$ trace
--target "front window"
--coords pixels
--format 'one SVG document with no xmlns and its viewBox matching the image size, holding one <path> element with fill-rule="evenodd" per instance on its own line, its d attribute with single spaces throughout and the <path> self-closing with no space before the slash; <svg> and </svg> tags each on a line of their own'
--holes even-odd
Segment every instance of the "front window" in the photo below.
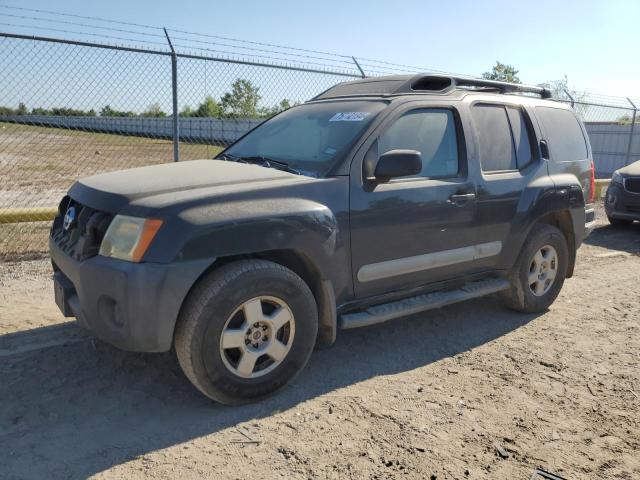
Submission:
<svg viewBox="0 0 640 480">
<path fill-rule="evenodd" d="M 305 104 L 290 109 L 267 121 L 223 152 L 234 159 L 251 159 L 262 158 L 268 161 L 284 163 L 291 168 L 314 175 L 319 175 L 327 171 L 341 158 L 345 155 L 380 111 L 386 107 L 387 103 L 380 101 L 336 101 L 327 103 Z"/>
<path fill-rule="evenodd" d="M 409 111 L 395 121 L 391 126 L 379 139 L 378 151 L 381 155 L 391 150 L 402 149 L 416 150 L 420 152 L 422 161 L 422 171 L 415 177 L 437 178 L 457 176 L 459 168 L 458 140 L 456 134 L 456 126 L 453 112 L 449 109 L 437 108 L 423 108 Z"/>
</svg>

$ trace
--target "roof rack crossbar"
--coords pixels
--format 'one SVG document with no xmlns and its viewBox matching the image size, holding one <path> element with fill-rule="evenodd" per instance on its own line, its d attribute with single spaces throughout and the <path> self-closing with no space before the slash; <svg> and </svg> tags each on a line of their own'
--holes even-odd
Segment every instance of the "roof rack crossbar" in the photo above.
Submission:
<svg viewBox="0 0 640 480">
<path fill-rule="evenodd" d="M 551 92 L 547 89 L 543 87 L 519 84 L 485 79 L 478 79 L 459 77 L 452 77 L 455 87 L 483 87 L 494 88 L 503 93 L 530 93 L 539 95 L 542 98 L 551 98 Z"/>
</svg>

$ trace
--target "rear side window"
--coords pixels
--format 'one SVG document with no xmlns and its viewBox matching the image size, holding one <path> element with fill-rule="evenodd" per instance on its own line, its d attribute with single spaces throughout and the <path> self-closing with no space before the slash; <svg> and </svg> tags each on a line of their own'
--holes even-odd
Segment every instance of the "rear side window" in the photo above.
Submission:
<svg viewBox="0 0 640 480">
<path fill-rule="evenodd" d="M 382 134 L 378 141 L 378 150 L 380 154 L 397 149 L 406 149 L 415 150 L 421 153 L 423 167 L 418 177 L 445 177 L 457 175 L 459 169 L 458 148 L 455 119 L 452 111 L 447 109 L 432 108 L 434 109 L 416 109 L 404 114 L 393 123 L 387 131 Z"/>
<path fill-rule="evenodd" d="M 509 121 L 505 107 L 501 105 L 478 104 L 472 108 L 474 123 L 479 135 L 479 151 L 482 170 L 488 172 L 517 170 L 517 158 L 513 140 L 512 139 Z"/>
<path fill-rule="evenodd" d="M 536 114 L 542 125 L 549 148 L 552 160 L 557 161 L 573 161 L 586 159 L 588 155 L 586 142 L 581 128 L 574 114 L 569 110 L 547 107 L 536 107 Z"/>
<path fill-rule="evenodd" d="M 533 158 L 532 153 L 532 148 L 529 136 L 529 132 L 527 126 L 522 110 L 518 108 L 507 105 L 506 109 L 512 131 L 517 160 L 517 165 L 519 169 L 525 166 L 531 162 Z"/>
</svg>

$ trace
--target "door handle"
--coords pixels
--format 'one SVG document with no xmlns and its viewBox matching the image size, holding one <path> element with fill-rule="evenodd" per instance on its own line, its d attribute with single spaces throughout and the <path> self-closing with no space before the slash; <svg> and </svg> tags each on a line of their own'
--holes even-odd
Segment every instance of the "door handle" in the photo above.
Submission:
<svg viewBox="0 0 640 480">
<path fill-rule="evenodd" d="M 454 194 L 450 196 L 448 202 L 457 205 L 462 205 L 470 201 L 476 200 L 475 199 L 477 194 L 473 193 L 467 193 L 465 194 Z"/>
</svg>

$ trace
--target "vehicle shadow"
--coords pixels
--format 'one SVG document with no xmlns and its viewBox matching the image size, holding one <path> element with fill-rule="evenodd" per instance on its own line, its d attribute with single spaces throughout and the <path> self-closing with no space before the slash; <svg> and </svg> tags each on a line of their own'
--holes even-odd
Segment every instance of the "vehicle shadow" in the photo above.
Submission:
<svg viewBox="0 0 640 480">
<path fill-rule="evenodd" d="M 640 254 L 640 222 L 636 222 L 628 226 L 618 226 L 608 225 L 597 228 L 585 239 L 584 244 L 606 248 L 612 250 L 624 251 L 633 254 Z"/>
<path fill-rule="evenodd" d="M 223 430 L 253 419 L 259 419 L 290 408 L 304 401 L 374 377 L 412 370 L 471 349 L 504 335 L 534 319 L 536 315 L 517 314 L 501 307 L 495 298 L 473 301 L 367 328 L 340 332 L 333 348 L 315 351 L 309 364 L 296 381 L 275 396 L 258 404 L 240 407 L 225 407 L 207 400 L 183 376 L 172 352 L 164 354 L 139 354 L 123 352 L 101 342 L 77 336 L 72 343 L 6 356 L 0 364 L 0 396 L 2 403 L 0 418 L 0 463 L 7 478 L 30 478 L 87 477 L 145 454 Z"/>
</svg>

